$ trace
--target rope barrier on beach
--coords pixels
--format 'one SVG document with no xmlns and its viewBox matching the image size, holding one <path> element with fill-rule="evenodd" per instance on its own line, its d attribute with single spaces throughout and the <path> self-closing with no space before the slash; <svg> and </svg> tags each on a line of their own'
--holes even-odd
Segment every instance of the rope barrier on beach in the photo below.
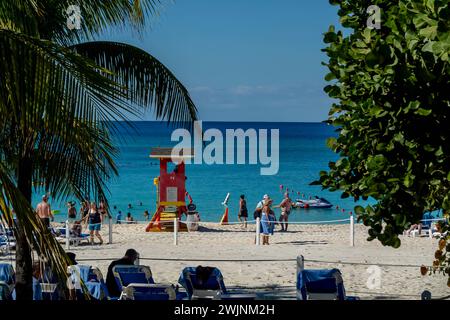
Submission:
<svg viewBox="0 0 450 320">
<path fill-rule="evenodd" d="M 239 221 L 223 223 L 211 221 L 186 221 L 180 220 L 181 223 L 186 224 L 212 225 L 234 225 L 251 224 L 255 224 L 256 220 Z M 350 217 L 345 219 L 331 220 L 307 221 L 289 221 L 286 223 L 293 224 L 322 224 L 342 222 L 346 222 L 350 221 Z M 151 223 L 147 220 L 136 220 L 130 221 L 122 220 L 118 220 L 119 224 L 136 224 Z M 173 224 L 173 221 L 155 221 L 152 225 L 169 225 Z M 273 221 L 273 223 L 279 223 L 279 221 Z"/>
<path fill-rule="evenodd" d="M 207 258 L 203 259 L 193 258 L 192 259 L 186 258 L 150 258 L 140 257 L 139 260 L 148 261 L 159 261 L 182 262 L 222 262 L 226 263 L 231 262 L 265 262 L 269 263 L 276 262 L 294 262 L 298 259 L 287 258 L 283 259 L 211 259 Z M 305 262 L 318 263 L 339 265 L 354 265 L 369 266 L 376 265 L 382 267 L 391 267 L 414 268 L 419 268 L 423 265 L 401 264 L 373 263 L 365 262 L 336 261 L 331 261 L 311 259 L 304 259 Z M 117 259 L 115 258 L 85 258 L 81 259 L 77 259 L 77 261 L 112 261 Z"/>
</svg>

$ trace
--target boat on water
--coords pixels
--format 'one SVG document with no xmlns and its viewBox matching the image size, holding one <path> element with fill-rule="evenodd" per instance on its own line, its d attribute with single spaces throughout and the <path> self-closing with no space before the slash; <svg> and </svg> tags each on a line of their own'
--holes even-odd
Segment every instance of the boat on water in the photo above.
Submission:
<svg viewBox="0 0 450 320">
<path fill-rule="evenodd" d="M 315 199 L 308 199 L 310 200 L 302 199 L 297 199 L 294 205 L 294 207 L 299 208 L 331 208 L 333 205 L 327 200 L 323 198 L 315 197 Z"/>
</svg>

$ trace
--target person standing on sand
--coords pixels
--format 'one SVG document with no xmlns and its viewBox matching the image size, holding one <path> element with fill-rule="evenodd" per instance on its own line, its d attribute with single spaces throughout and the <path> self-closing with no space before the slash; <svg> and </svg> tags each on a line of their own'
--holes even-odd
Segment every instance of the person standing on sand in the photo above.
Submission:
<svg viewBox="0 0 450 320">
<path fill-rule="evenodd" d="M 80 214 L 82 220 L 84 220 L 87 215 L 88 215 L 89 211 L 89 202 L 86 200 L 81 203 Z"/>
<path fill-rule="evenodd" d="M 238 219 L 240 222 L 244 221 L 244 228 L 247 228 L 247 224 L 248 212 L 245 197 L 246 196 L 242 195 L 240 197 L 239 206 L 239 210 Z"/>
<path fill-rule="evenodd" d="M 38 215 L 42 222 L 47 228 L 50 227 L 50 218 L 53 222 L 54 221 L 54 217 L 51 211 L 51 208 L 49 203 L 48 202 L 48 198 L 47 194 L 42 196 L 42 201 L 37 205 L 36 210 L 37 215 Z"/>
<path fill-rule="evenodd" d="M 116 214 L 116 224 L 121 224 L 122 220 L 122 213 L 119 209 L 117 216 Z"/>
<path fill-rule="evenodd" d="M 264 206 L 264 202 L 267 201 L 271 201 L 270 196 L 266 194 L 262 197 L 264 198 L 260 201 L 258 203 L 255 209 L 254 214 L 254 218 L 256 221 L 258 217 L 259 218 L 261 219 L 262 210 Z M 262 230 L 262 226 L 260 221 L 260 230 Z M 255 245 L 256 243 L 256 235 L 255 237 Z"/>
<path fill-rule="evenodd" d="M 263 241 L 262 245 L 269 245 L 269 235 L 273 235 L 274 229 L 274 214 L 272 210 L 270 208 L 270 201 L 265 201 L 262 209 L 261 216 L 262 235 Z"/>
<path fill-rule="evenodd" d="M 104 219 L 107 215 L 109 219 L 110 217 L 111 219 L 111 216 L 108 211 L 107 208 L 107 207 L 104 201 L 102 200 L 101 199 L 99 206 L 99 211 L 103 218 Z"/>
<path fill-rule="evenodd" d="M 89 225 L 88 227 L 90 232 L 90 243 L 94 245 L 94 234 L 100 240 L 99 244 L 101 245 L 103 244 L 103 240 L 99 232 L 101 230 L 101 226 L 103 219 L 103 217 L 98 210 L 96 205 L 95 202 L 91 202 L 90 206 L 89 213 L 84 219 L 88 219 Z"/>
<path fill-rule="evenodd" d="M 279 205 L 274 207 L 281 208 L 281 213 L 279 221 L 281 225 L 281 231 L 283 232 L 287 231 L 288 227 L 288 218 L 291 211 L 292 206 L 292 202 L 290 198 L 289 199 L 289 194 L 286 192 L 282 201 Z"/>
<path fill-rule="evenodd" d="M 67 202 L 68 208 L 68 219 L 71 220 L 76 219 L 77 213 L 77 211 L 75 207 L 75 203 L 72 201 L 68 203 Z"/>
</svg>

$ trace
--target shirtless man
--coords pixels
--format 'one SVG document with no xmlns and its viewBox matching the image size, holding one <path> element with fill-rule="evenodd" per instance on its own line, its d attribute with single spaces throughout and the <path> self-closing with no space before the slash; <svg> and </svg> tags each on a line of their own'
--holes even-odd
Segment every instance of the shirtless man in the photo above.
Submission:
<svg viewBox="0 0 450 320">
<path fill-rule="evenodd" d="M 291 199 L 289 198 L 289 194 L 286 192 L 282 201 L 279 205 L 274 207 L 276 207 L 281 208 L 281 212 L 280 219 L 279 219 L 282 229 L 281 231 L 283 232 L 287 231 L 288 227 L 288 218 L 291 211 L 292 203 Z"/>
<path fill-rule="evenodd" d="M 50 227 L 50 218 L 51 218 L 53 222 L 54 218 L 54 217 L 51 211 L 50 205 L 48 202 L 48 196 L 43 194 L 42 198 L 42 202 L 39 203 L 36 208 L 36 212 L 43 223 L 46 227 Z"/>
</svg>

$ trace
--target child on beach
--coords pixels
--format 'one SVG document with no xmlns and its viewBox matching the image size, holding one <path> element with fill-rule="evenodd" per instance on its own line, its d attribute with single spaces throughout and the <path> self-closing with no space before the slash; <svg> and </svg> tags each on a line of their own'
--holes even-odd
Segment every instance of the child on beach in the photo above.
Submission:
<svg viewBox="0 0 450 320">
<path fill-rule="evenodd" d="M 121 211 L 118 211 L 118 214 L 116 216 L 116 224 L 121 224 L 122 219 L 122 215 Z"/>
</svg>

